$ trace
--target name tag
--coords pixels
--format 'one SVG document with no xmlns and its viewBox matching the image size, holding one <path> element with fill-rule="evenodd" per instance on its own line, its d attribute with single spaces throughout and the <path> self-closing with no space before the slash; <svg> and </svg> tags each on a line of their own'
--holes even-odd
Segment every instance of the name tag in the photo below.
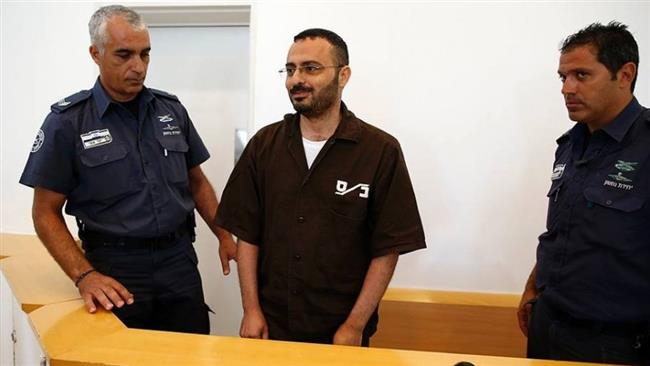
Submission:
<svg viewBox="0 0 650 366">
<path fill-rule="evenodd" d="M 88 149 L 108 144 L 112 142 L 112 137 L 108 129 L 104 129 L 100 130 L 96 130 L 80 135 L 84 148 L 84 149 Z"/>
<path fill-rule="evenodd" d="M 556 180 L 561 178 L 565 169 L 566 164 L 556 164 L 554 168 L 551 176 L 551 180 Z"/>
</svg>

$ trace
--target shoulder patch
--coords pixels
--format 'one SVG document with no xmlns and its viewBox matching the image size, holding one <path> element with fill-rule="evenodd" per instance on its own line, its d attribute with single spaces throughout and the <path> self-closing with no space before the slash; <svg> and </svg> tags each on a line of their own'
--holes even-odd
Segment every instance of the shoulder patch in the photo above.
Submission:
<svg viewBox="0 0 650 366">
<path fill-rule="evenodd" d="M 89 98 L 92 94 L 91 90 L 83 90 L 79 92 L 64 98 L 55 103 L 51 106 L 51 110 L 56 113 L 61 113 L 75 105 Z"/>
<path fill-rule="evenodd" d="M 179 101 L 178 97 L 177 96 L 161 90 L 150 88 L 148 88 L 154 95 L 165 98 L 170 99 L 175 101 Z"/>
</svg>

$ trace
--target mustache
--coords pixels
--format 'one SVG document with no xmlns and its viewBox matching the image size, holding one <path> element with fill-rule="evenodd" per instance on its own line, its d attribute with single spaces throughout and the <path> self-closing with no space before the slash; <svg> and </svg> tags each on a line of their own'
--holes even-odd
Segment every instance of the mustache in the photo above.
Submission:
<svg viewBox="0 0 650 366">
<path fill-rule="evenodd" d="M 583 102 L 580 98 L 572 97 L 565 97 L 565 102 L 568 103 L 583 103 Z"/>
<path fill-rule="evenodd" d="M 310 92 L 314 89 L 303 84 L 297 84 L 293 86 L 289 91 L 291 94 L 299 92 Z"/>
</svg>

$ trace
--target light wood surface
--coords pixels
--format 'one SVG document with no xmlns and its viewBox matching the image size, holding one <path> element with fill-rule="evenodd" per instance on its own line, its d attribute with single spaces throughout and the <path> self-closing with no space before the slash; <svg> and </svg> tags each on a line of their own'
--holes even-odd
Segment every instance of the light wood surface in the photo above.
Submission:
<svg viewBox="0 0 650 366">
<path fill-rule="evenodd" d="M 35 235 L 19 234 L 12 234 L 2 233 L 0 236 L 0 259 L 11 256 L 34 255 L 39 255 L 46 254 L 47 251 L 40 241 Z"/>
<path fill-rule="evenodd" d="M 478 366 L 527 366 L 582 365 L 587 364 L 532 360 L 513 358 L 451 353 L 424 352 L 392 349 L 352 347 L 246 339 L 231 337 L 209 336 L 131 329 L 127 328 L 110 312 L 100 311 L 96 314 L 87 313 L 74 287 L 46 251 L 37 248 L 38 239 L 2 235 L 3 243 L 2 255 L 9 258 L 0 259 L 0 266 L 23 308 L 31 309 L 28 316 L 35 332 L 38 336 L 52 366 L 91 365 L 217 365 L 262 365 L 266 366 L 315 365 L 389 365 L 393 366 L 452 365 L 461 361 L 469 361 Z M 446 293 L 437 297 L 432 293 L 417 293 L 392 289 L 385 304 L 400 303 L 397 314 L 390 314 L 390 305 L 381 307 L 388 310 L 380 324 L 380 329 L 392 319 L 408 319 L 410 310 L 402 308 L 402 304 L 409 303 L 414 306 L 437 307 L 439 312 L 445 306 L 458 308 L 453 297 Z M 424 337 L 435 337 L 438 332 L 452 344 L 466 344 L 459 349 L 471 346 L 457 339 L 465 337 L 461 328 L 438 329 Z M 468 294 L 465 301 L 472 307 L 484 300 Z M 466 323 L 477 323 L 482 314 L 466 315 Z M 404 329 L 397 338 L 409 339 L 409 329 Z M 485 333 L 482 338 L 487 339 L 495 336 L 491 333 Z M 509 306 L 499 306 L 502 310 L 509 311 Z M 431 315 L 430 322 L 440 315 Z"/>
<path fill-rule="evenodd" d="M 351 347 L 275 341 L 243 339 L 231 337 L 207 336 L 122 328 L 114 321 L 110 321 L 108 312 L 91 316 L 83 311 L 80 301 L 45 306 L 31 313 L 30 317 L 46 347 L 52 366 L 91 365 L 232 365 L 296 366 L 313 365 L 384 365 L 388 366 L 417 365 L 452 365 L 461 361 L 468 361 L 481 366 L 573 366 L 585 364 L 459 354 Z"/>
<path fill-rule="evenodd" d="M 520 299 L 520 294 L 498 293 L 471 292 L 449 291 L 403 288 L 389 288 L 382 300 L 386 301 L 416 302 L 420 303 L 439 304 L 467 305 L 476 306 L 506 307 L 508 308 L 517 307 Z"/>
<path fill-rule="evenodd" d="M 53 259 L 35 235 L 0 234 L 0 239 L 2 243 L 2 253 L 3 258 L 0 262 L 0 268 L 5 275 L 14 295 L 26 313 L 30 312 L 44 305 L 81 298 L 73 283 Z"/>
<path fill-rule="evenodd" d="M 399 348 L 413 350 L 464 353 L 518 357 L 525 357 L 526 340 L 519 330 L 516 318 L 516 308 L 497 305 L 476 305 L 454 304 L 451 297 L 446 297 L 445 302 L 422 302 L 390 300 L 384 299 L 380 305 L 380 321 L 378 331 L 371 341 L 372 347 Z"/>
</svg>

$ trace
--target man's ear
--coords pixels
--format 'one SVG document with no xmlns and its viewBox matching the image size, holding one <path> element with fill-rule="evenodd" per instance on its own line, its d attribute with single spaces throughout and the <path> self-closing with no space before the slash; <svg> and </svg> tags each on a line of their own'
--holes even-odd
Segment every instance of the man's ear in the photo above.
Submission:
<svg viewBox="0 0 650 366">
<path fill-rule="evenodd" d="M 637 73 L 637 69 L 636 65 L 632 62 L 628 62 L 619 69 L 617 73 L 617 79 L 619 83 L 619 87 L 627 90 L 631 90 L 631 85 Z"/>
<path fill-rule="evenodd" d="M 89 52 L 94 62 L 98 65 L 100 64 L 100 52 L 98 48 L 94 45 L 91 45 L 89 48 Z"/>
<path fill-rule="evenodd" d="M 342 90 L 343 89 L 349 80 L 351 76 L 351 69 L 350 67 L 346 65 L 341 68 L 339 72 L 339 86 Z"/>
</svg>

